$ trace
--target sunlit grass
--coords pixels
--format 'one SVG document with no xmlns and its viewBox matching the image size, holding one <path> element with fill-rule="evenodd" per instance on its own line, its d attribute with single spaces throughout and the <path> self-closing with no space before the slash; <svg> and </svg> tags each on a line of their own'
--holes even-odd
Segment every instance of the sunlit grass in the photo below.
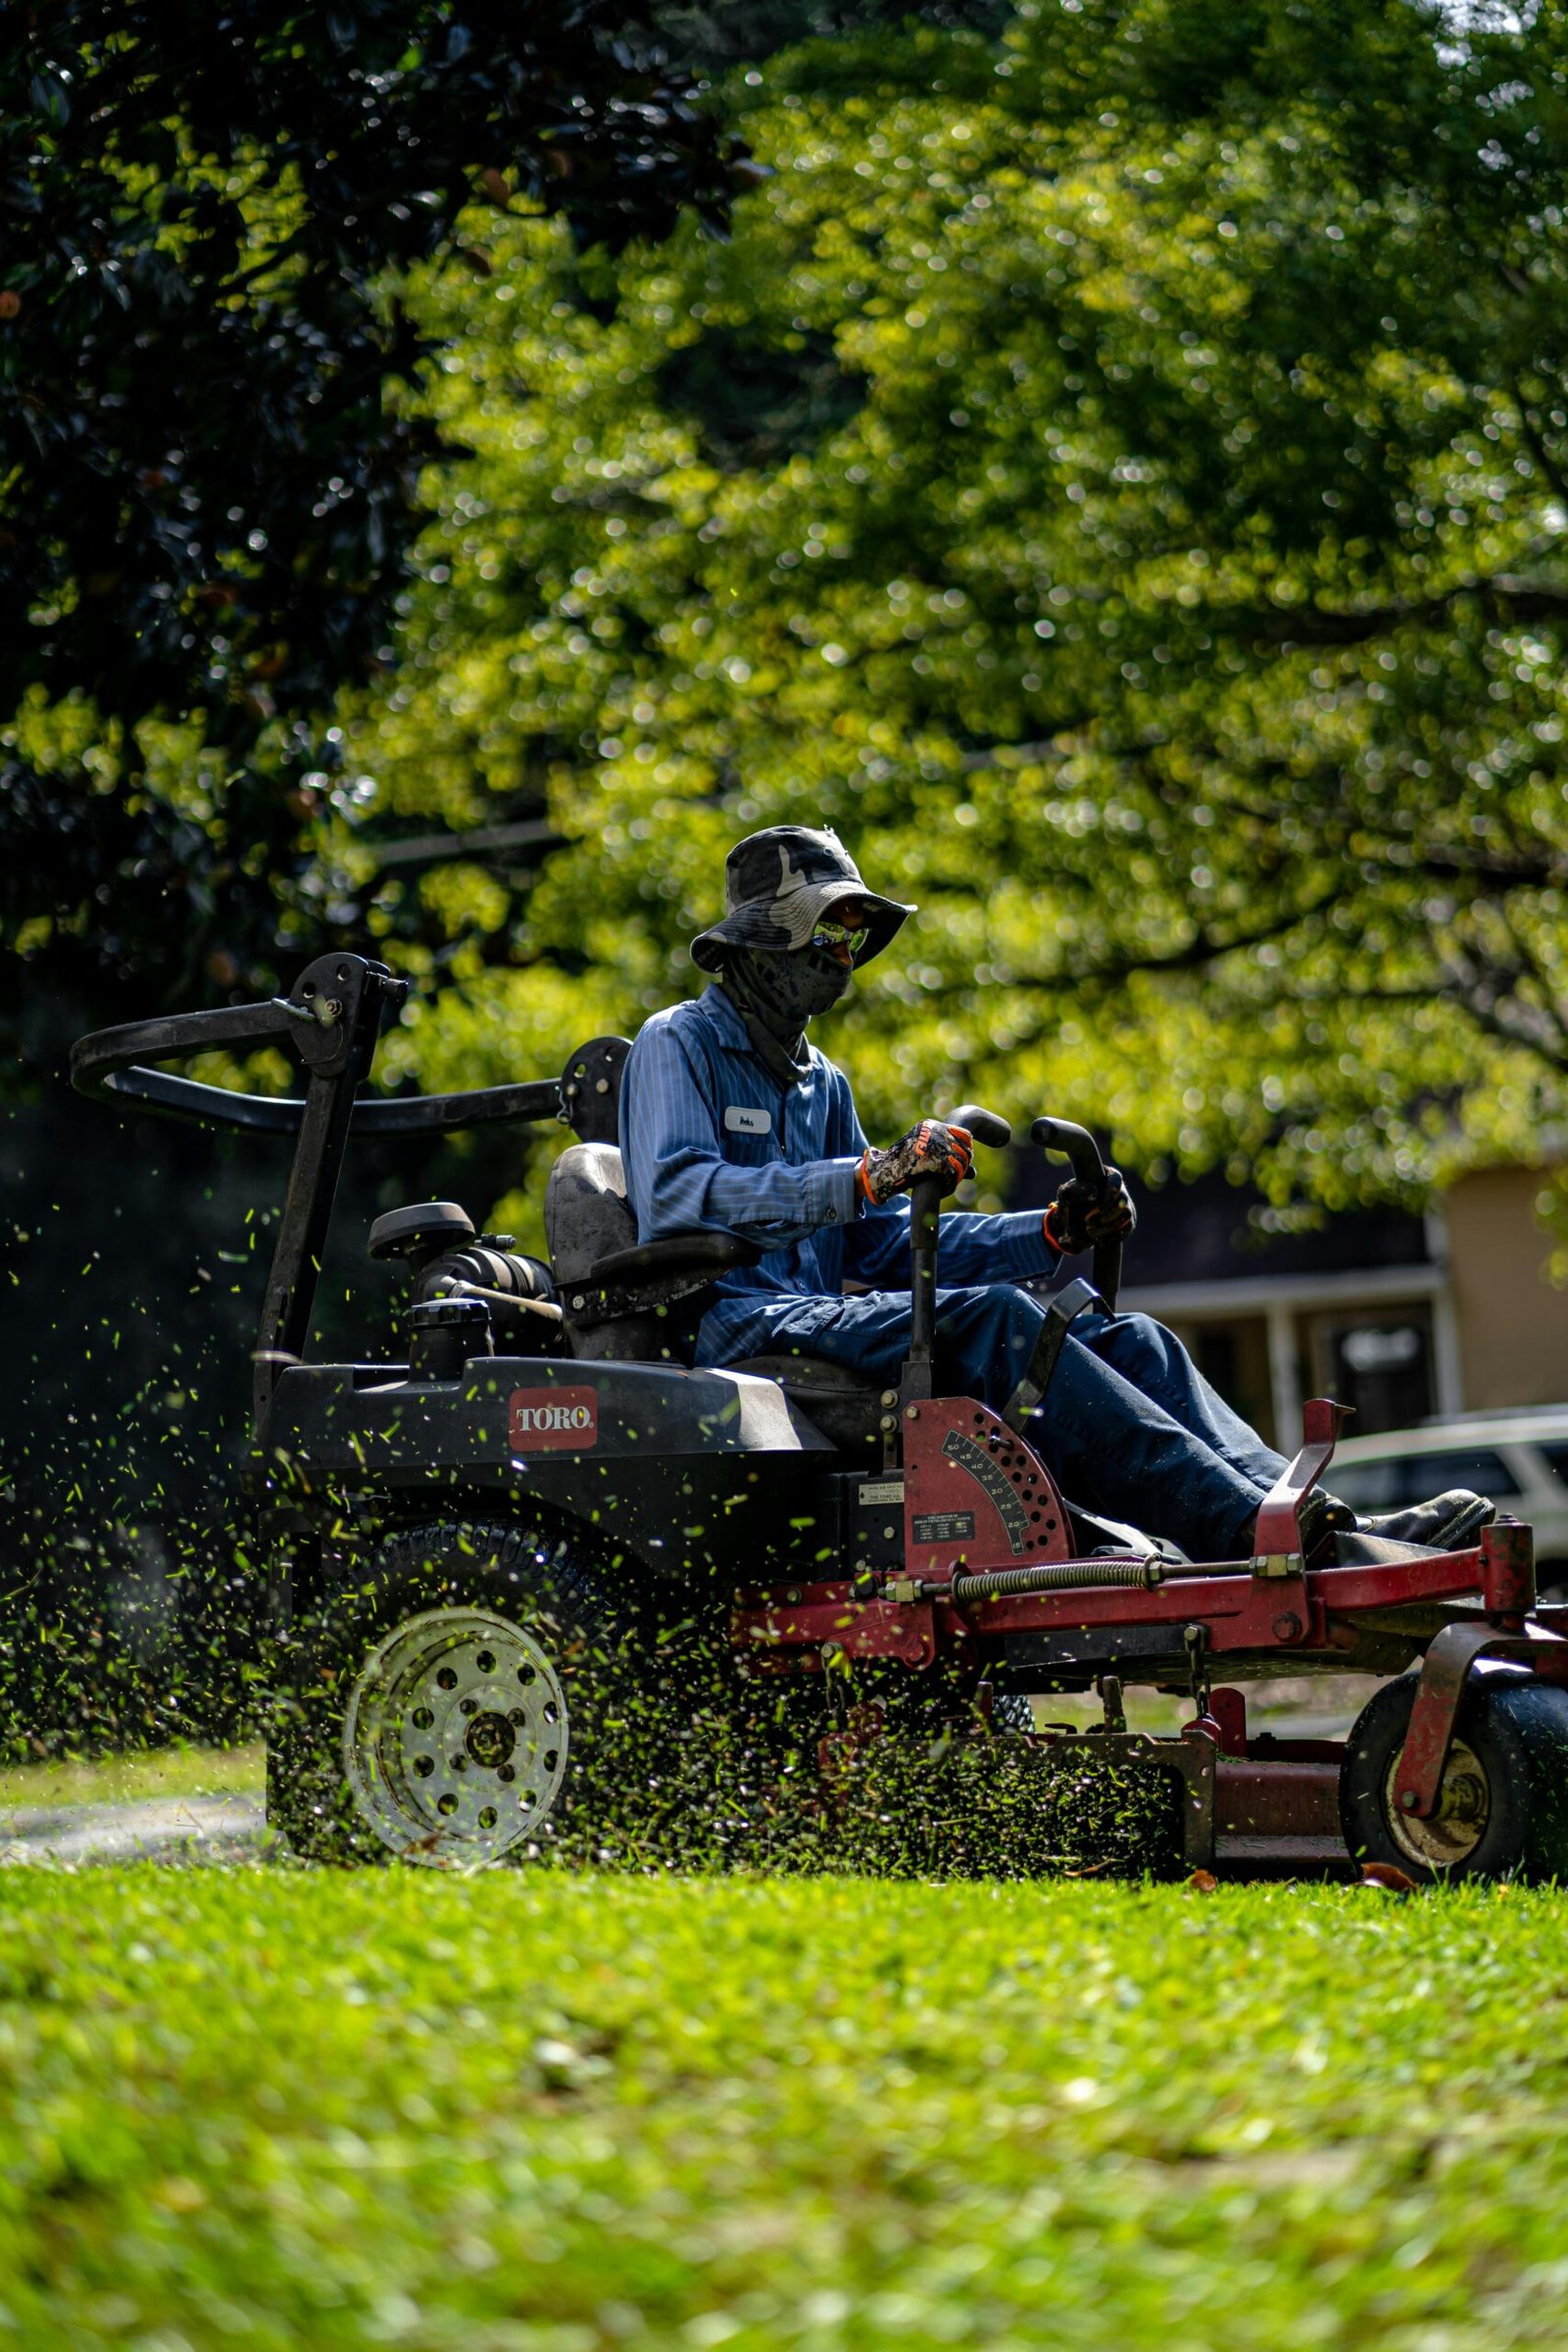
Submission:
<svg viewBox="0 0 1568 2352">
<path fill-rule="evenodd" d="M 225 1748 L 211 1748 L 184 1744 L 150 1750 L 141 1750 L 91 1760 L 67 1758 L 38 1764 L 0 1767 L 0 1809 L 181 1797 L 209 1794 L 260 1794 L 265 1781 L 265 1751 L 260 1742 Z"/>
<path fill-rule="evenodd" d="M 182 1876 L 144 1870 L 0 1875 L 0 2335 L 26 2346 L 449 2347 L 485 2352 L 604 2352 L 622 2344 L 916 2352 L 931 2344 L 1250 2351 L 1377 2345 L 1477 2352 L 1568 2339 L 1568 2056 L 1555 2024 L 1568 1981 L 1568 1906 L 1555 1893 L 1478 1890 L 1405 1901 L 1363 1890 L 604 1880 L 497 1872 L 461 1882 L 418 1871 Z"/>
</svg>

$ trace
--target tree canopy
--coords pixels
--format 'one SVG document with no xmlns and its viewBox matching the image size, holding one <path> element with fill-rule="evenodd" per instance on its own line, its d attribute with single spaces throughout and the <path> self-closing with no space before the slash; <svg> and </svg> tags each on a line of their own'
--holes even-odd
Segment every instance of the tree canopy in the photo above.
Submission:
<svg viewBox="0 0 1568 2352">
<path fill-rule="evenodd" d="M 443 433 L 475 453 L 447 475 L 389 683 L 343 712 L 354 784 L 329 860 L 393 955 L 454 985 L 393 1051 L 431 1078 L 527 1067 L 695 984 L 684 943 L 713 912 L 724 848 L 746 828 L 784 817 L 837 823 L 877 884 L 920 903 L 920 916 L 858 989 L 851 1061 L 873 1115 L 889 1122 L 965 1090 L 1102 1119 L 1139 1165 L 1256 1165 L 1279 1195 L 1416 1194 L 1469 1152 L 1535 1152 L 1568 1082 L 1563 635 L 1568 612 L 1568 331 L 1561 199 L 1568 155 L 1568 22 L 1548 4 L 1530 24 L 1355 0 L 1301 11 L 1224 0 L 1025 0 L 997 39 L 933 25 L 802 45 L 733 77 L 725 104 L 774 176 L 719 247 L 692 235 L 587 267 L 558 226 L 504 223 L 482 282 L 450 267 L 421 278 L 415 313 L 449 344 L 428 395 Z"/>
<path fill-rule="evenodd" d="M 297 105 L 257 76 L 228 146 L 208 123 L 222 47 L 190 11 L 189 81 L 138 83 L 150 15 L 56 10 L 114 104 L 42 76 L 9 132 L 7 190 L 24 227 L 0 339 L 46 313 L 64 466 L 117 484 L 120 574 L 56 527 L 12 442 L 16 665 L 9 823 L 47 880 L 6 887 L 30 975 L 104 993 L 125 969 L 158 970 L 160 1003 L 251 987 L 325 937 L 372 942 L 436 994 L 390 1043 L 388 1066 L 437 1082 L 555 1066 L 568 1045 L 695 985 L 684 943 L 713 912 L 723 851 L 743 829 L 785 816 L 836 822 L 874 878 L 922 911 L 858 990 L 852 1062 L 871 1115 L 886 1122 L 964 1090 L 1099 1118 L 1142 1167 L 1254 1166 L 1280 1196 L 1406 1195 L 1477 1152 L 1534 1153 L 1563 1113 L 1568 1064 L 1562 663 L 1568 436 L 1561 192 L 1568 154 L 1568 20 L 1334 0 L 1309 12 L 1226 0 L 1058 0 L 819 18 L 803 0 L 662 11 L 657 33 L 724 69 L 709 119 L 654 45 L 611 40 L 611 11 L 567 12 L 565 77 L 488 16 L 395 0 L 317 17 L 260 0 L 212 24 L 305 61 Z M 773 172 L 717 243 L 697 225 L 750 163 L 734 133 Z"/>
<path fill-rule="evenodd" d="M 331 914 L 315 896 L 306 842 L 333 696 L 393 659 L 395 605 L 422 520 L 417 475 L 440 445 L 428 411 L 406 397 L 427 345 L 397 291 L 412 266 L 451 250 L 482 273 L 483 253 L 455 236 L 456 217 L 474 200 L 565 217 L 577 240 L 613 249 L 632 234 L 663 235 L 684 206 L 719 225 L 746 160 L 669 64 L 643 12 L 595 0 L 535 12 L 499 0 L 65 0 L 5 12 L 0 27 L 0 645 L 6 676 L 4 924 L 26 980 L 98 1009 L 131 972 L 156 981 L 163 1003 L 271 975 L 280 909 L 310 930 Z"/>
</svg>

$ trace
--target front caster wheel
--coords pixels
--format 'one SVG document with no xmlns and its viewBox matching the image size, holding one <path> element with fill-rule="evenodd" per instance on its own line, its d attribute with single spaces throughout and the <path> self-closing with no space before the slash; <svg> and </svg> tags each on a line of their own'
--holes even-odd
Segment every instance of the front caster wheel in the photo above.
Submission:
<svg viewBox="0 0 1568 2352">
<path fill-rule="evenodd" d="M 1473 1675 L 1466 1688 L 1436 1811 L 1429 1820 L 1412 1819 L 1396 1805 L 1397 1769 L 1415 1696 L 1418 1676 L 1404 1675 L 1375 1691 L 1350 1734 L 1341 1776 L 1341 1825 L 1352 1860 L 1392 1864 L 1422 1884 L 1468 1878 L 1568 1879 L 1568 1692 L 1512 1672 Z"/>
<path fill-rule="evenodd" d="M 515 1529 L 444 1523 L 394 1537 L 364 1573 L 327 1598 L 297 1630 L 277 1698 L 268 1760 L 268 1817 L 299 1855 L 320 1861 L 407 1861 L 460 1868 L 553 1854 L 575 1862 L 645 1859 L 670 1809 L 681 1749 L 678 1702 L 632 1610 L 600 1569 L 558 1541 Z"/>
</svg>

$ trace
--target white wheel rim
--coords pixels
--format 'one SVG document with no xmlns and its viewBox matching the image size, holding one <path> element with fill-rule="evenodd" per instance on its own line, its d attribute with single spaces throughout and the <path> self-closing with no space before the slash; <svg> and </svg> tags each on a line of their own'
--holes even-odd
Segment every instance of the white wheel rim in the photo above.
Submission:
<svg viewBox="0 0 1568 2352">
<path fill-rule="evenodd" d="M 1437 1811 L 1426 1821 L 1399 1810 L 1396 1786 L 1402 1747 L 1392 1757 L 1386 1781 L 1384 1808 L 1395 1842 L 1407 1858 L 1428 1869 L 1441 1871 L 1465 1862 L 1484 1837 L 1490 1815 L 1490 1787 L 1484 1766 L 1466 1741 L 1455 1737 L 1446 1765 Z"/>
<path fill-rule="evenodd" d="M 560 1681 L 545 1651 L 527 1631 L 487 1610 L 447 1607 L 401 1622 L 372 1651 L 352 1686 L 344 1720 L 342 1751 L 346 1779 L 361 1816 L 383 1843 L 406 1859 L 435 1865 L 492 1863 L 539 1830 L 555 1803 L 564 1776 L 568 1734 L 567 1711 Z"/>
</svg>

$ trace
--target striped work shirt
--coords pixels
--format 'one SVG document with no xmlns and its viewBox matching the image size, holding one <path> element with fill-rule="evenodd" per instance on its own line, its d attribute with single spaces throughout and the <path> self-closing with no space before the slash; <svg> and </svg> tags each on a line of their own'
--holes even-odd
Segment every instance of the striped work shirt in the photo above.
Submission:
<svg viewBox="0 0 1568 2352">
<path fill-rule="evenodd" d="M 757 1264 L 724 1274 L 698 1333 L 698 1363 L 724 1364 L 768 1351 L 773 1324 L 786 1312 L 798 1335 L 802 1298 L 841 1298 L 846 1277 L 876 1291 L 909 1289 L 908 1197 L 876 1207 L 863 1201 L 855 1178 L 866 1143 L 847 1078 L 813 1047 L 808 1077 L 783 1090 L 755 1053 L 740 1013 L 716 985 L 702 996 L 653 1015 L 639 1034 L 625 1066 L 618 1122 L 628 1194 L 642 1241 L 697 1231 L 725 1231 L 752 1242 L 765 1252 Z M 953 1213 L 942 1220 L 941 1272 L 945 1285 L 1021 1282 L 1051 1272 L 1059 1263 L 1036 1210 L 999 1215 Z"/>
</svg>

